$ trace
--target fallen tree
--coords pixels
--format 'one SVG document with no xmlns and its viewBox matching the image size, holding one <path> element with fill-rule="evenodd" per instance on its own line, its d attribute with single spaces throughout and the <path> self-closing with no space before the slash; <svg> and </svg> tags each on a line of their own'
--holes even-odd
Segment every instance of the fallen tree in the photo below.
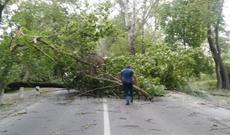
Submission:
<svg viewBox="0 0 230 135">
<path fill-rule="evenodd" d="M 110 78 L 109 79 L 105 78 L 100 78 L 88 75 L 87 76 L 87 77 L 98 80 L 98 81 L 102 81 L 109 82 L 115 85 L 122 86 L 122 82 L 117 78 L 112 76 L 113 75 L 106 75 Z M 150 102 L 153 98 L 154 97 L 147 92 L 136 85 L 134 85 L 133 88 L 137 95 L 140 95 L 138 96 L 142 95 L 144 96 L 146 100 L 150 100 Z"/>
<path fill-rule="evenodd" d="M 59 21 L 53 19 L 41 10 L 33 10 L 35 6 L 37 8 L 40 6 L 32 3 L 25 4 L 21 9 L 21 10 L 14 15 L 14 22 L 18 24 L 18 28 L 13 31 L 11 35 L 15 35 L 11 38 L 7 37 L 4 40 L 8 50 L 12 52 L 13 56 L 17 56 L 12 58 L 17 66 L 12 71 L 12 78 L 9 82 L 17 80 L 22 82 L 14 82 L 9 84 L 7 88 L 14 89 L 18 89 L 21 87 L 46 87 L 71 88 L 76 89 L 79 96 L 91 95 L 94 96 L 115 96 L 121 98 L 123 97 L 121 83 L 119 79 L 106 74 L 108 72 L 100 72 L 101 69 L 109 67 L 110 65 L 105 65 L 104 59 L 95 52 L 99 40 L 110 35 L 114 30 L 112 25 L 106 14 L 94 14 L 82 14 L 77 13 L 72 15 L 68 15 L 61 10 L 56 12 L 52 12 L 53 8 L 58 10 L 57 5 L 47 4 L 46 3 L 40 4 L 41 8 L 51 7 L 48 11 L 54 16 L 58 15 L 62 16 Z M 147 99 L 152 99 L 151 95 L 135 85 L 134 87 L 136 95 L 143 96 Z M 27 10 L 30 9 L 35 14 L 39 15 L 32 17 L 28 20 L 22 16 L 32 14 Z M 53 20 L 48 21 L 45 27 L 41 25 L 36 24 L 45 18 Z M 25 24 L 30 23 L 34 26 L 32 29 Z M 55 81 L 56 79 L 57 83 L 48 83 Z M 48 81 L 46 82 L 39 82 L 41 81 Z"/>
<path fill-rule="evenodd" d="M 45 87 L 58 88 L 63 88 L 67 87 L 63 84 L 56 83 L 40 82 L 14 82 L 9 84 L 8 83 L 7 88 L 8 88 L 12 90 L 16 90 L 20 88 L 20 87 L 24 87 L 33 88 L 37 86 L 41 87 Z"/>
<path fill-rule="evenodd" d="M 80 85 L 77 83 L 70 84 L 65 85 L 70 88 L 73 88 L 80 89 L 79 97 L 80 96 L 88 95 L 97 96 L 101 96 L 106 94 L 109 95 L 115 96 L 120 98 L 124 97 L 122 95 L 122 88 L 117 89 L 118 86 L 122 86 L 122 82 L 117 78 L 111 75 L 104 72 L 105 67 L 103 67 L 104 62 L 103 58 L 99 56 L 96 54 L 87 54 L 85 55 L 87 59 L 85 60 L 83 60 L 70 53 L 65 52 L 61 51 L 53 46 L 44 41 L 40 38 L 37 38 L 40 40 L 37 40 L 43 43 L 43 44 L 48 46 L 59 53 L 64 54 L 76 60 L 76 62 L 78 62 L 86 66 L 81 72 L 77 72 L 76 71 L 75 76 L 79 76 L 80 74 L 80 77 L 75 77 L 75 81 L 79 82 L 80 78 L 82 80 L 86 80 L 83 78 L 89 78 L 93 80 L 96 80 L 104 85 L 105 85 L 105 82 L 109 82 L 110 83 L 105 86 L 100 87 L 99 83 L 94 86 L 95 88 L 88 90 L 82 90 L 85 88 L 81 88 L 77 87 Z M 153 96 L 144 90 L 139 87 L 135 85 L 133 86 L 135 93 L 139 96 L 143 95 L 144 96 L 146 100 L 152 100 L 153 98 Z M 96 77 L 99 76 L 101 75 L 104 77 Z M 66 80 L 69 80 L 65 82 L 67 82 L 72 79 Z M 65 80 L 64 77 L 63 80 Z"/>
<path fill-rule="evenodd" d="M 105 86 L 101 87 L 97 87 L 93 89 L 87 90 L 79 90 L 78 96 L 96 96 L 94 97 L 101 96 L 99 97 L 106 96 L 114 96 L 118 98 L 122 98 L 123 96 L 122 87 L 122 82 L 117 78 L 110 75 L 108 75 L 105 77 L 101 78 L 89 75 L 85 75 L 85 77 L 95 80 L 96 80 L 104 84 L 108 84 Z M 33 88 L 37 86 L 41 87 L 52 88 L 77 88 L 74 86 L 67 86 L 64 84 L 55 83 L 41 82 L 14 82 L 7 85 L 7 87 L 11 90 L 16 90 L 20 88 L 20 87 L 24 87 Z M 145 100 L 150 100 L 150 102 L 153 98 L 154 97 L 147 92 L 139 87 L 135 85 L 133 86 L 135 93 L 138 97 L 143 96 L 144 96 Z"/>
</svg>

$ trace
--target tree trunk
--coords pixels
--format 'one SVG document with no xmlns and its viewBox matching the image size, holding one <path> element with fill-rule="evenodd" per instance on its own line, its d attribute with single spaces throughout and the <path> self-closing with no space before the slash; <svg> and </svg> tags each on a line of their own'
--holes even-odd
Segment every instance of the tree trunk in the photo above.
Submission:
<svg viewBox="0 0 230 135">
<path fill-rule="evenodd" d="M 5 80 L 3 79 L 4 80 L 0 80 L 0 105 L 3 104 L 4 91 L 5 85 Z M 10 0 L 5 0 L 5 2 L 1 2 L 0 5 L 0 25 L 2 22 L 2 17 L 3 11 L 7 4 Z M 1 73 L 2 77 L 5 77 L 8 73 L 7 69 L 5 67 L 2 74 Z"/>
<path fill-rule="evenodd" d="M 41 87 L 45 87 L 58 88 L 63 88 L 67 87 L 63 84 L 56 83 L 44 82 L 13 82 L 7 85 L 7 86 L 9 89 L 16 90 L 20 88 L 21 87 L 26 87 L 33 88 L 37 86 Z"/>
<path fill-rule="evenodd" d="M 128 44 L 130 52 L 131 55 L 135 55 L 136 51 L 135 46 L 135 40 L 136 36 L 135 34 L 136 18 L 136 0 L 133 0 L 132 8 L 132 12 L 130 13 L 128 13 L 129 8 L 127 8 L 127 12 L 128 24 L 127 23 L 128 29 Z M 128 5 L 129 3 L 126 3 L 128 7 Z M 126 1 L 128 2 L 128 0 Z"/>
<path fill-rule="evenodd" d="M 210 49 L 212 53 L 213 58 L 215 63 L 216 68 L 217 86 L 220 89 L 228 89 L 230 88 L 230 84 L 227 70 L 225 69 L 223 61 L 221 55 L 221 51 L 219 43 L 219 28 L 221 23 L 224 0 L 218 0 L 216 4 L 215 2 L 214 8 L 208 8 L 212 11 L 209 12 L 215 12 L 217 18 L 213 24 L 209 24 L 208 29 L 208 41 Z M 212 28 L 214 29 L 212 32 Z"/>
<path fill-rule="evenodd" d="M 136 52 L 135 47 L 135 35 L 133 31 L 134 31 L 132 26 L 130 29 L 129 27 L 128 34 L 128 44 L 130 52 L 131 55 L 135 55 Z"/>
<path fill-rule="evenodd" d="M 145 51 L 144 40 L 145 36 L 144 38 L 145 31 L 144 26 L 149 18 L 152 14 L 152 12 L 153 8 L 157 7 L 159 3 L 159 0 L 143 0 L 139 1 L 135 0 L 118 0 L 118 3 L 121 9 L 120 10 L 121 17 L 123 18 L 123 23 L 124 21 L 125 25 L 128 35 L 128 43 L 129 51 L 131 55 L 135 55 L 136 51 L 135 41 L 138 33 L 141 32 L 141 41 L 142 39 L 141 48 L 141 52 L 144 53 Z M 138 21 L 136 20 L 140 20 L 141 24 L 140 29 L 136 29 L 138 28 L 136 26 Z M 141 14 L 138 14 L 141 9 L 142 9 L 142 16 L 138 16 Z M 139 3 L 136 3 L 137 2 Z M 139 6 L 140 5 L 142 6 Z"/>
<path fill-rule="evenodd" d="M 4 78 L 8 75 L 9 71 L 9 66 L 7 63 L 6 67 L 4 67 L 1 74 L 0 75 L 2 79 L 0 79 L 0 104 L 2 104 L 3 100 L 4 93 L 5 91 L 4 92 L 6 84 L 6 79 Z"/>
<path fill-rule="evenodd" d="M 0 2 L 0 24 L 2 21 L 2 17 L 3 11 L 7 4 L 10 0 L 5 0 L 5 2 Z"/>
<path fill-rule="evenodd" d="M 145 38 L 145 31 L 144 27 L 146 19 L 145 21 L 145 18 L 147 13 L 147 9 L 146 6 L 147 0 L 144 0 L 142 7 L 142 13 L 141 28 L 141 53 L 144 54 L 145 52 L 145 46 L 144 42 Z"/>
<path fill-rule="evenodd" d="M 2 13 L 4 9 L 5 5 L 0 5 L 0 24 L 2 21 Z"/>
<path fill-rule="evenodd" d="M 23 82 L 27 82 L 29 78 L 30 72 L 29 74 L 29 70 L 27 70 L 26 69 L 25 74 L 22 80 Z"/>
<path fill-rule="evenodd" d="M 212 32 L 211 27 L 209 27 L 208 34 L 208 41 L 210 49 L 212 53 L 213 58 L 215 63 L 216 71 L 217 83 L 217 87 L 221 89 L 229 89 L 230 87 L 229 81 L 228 74 L 224 66 L 223 61 L 221 55 L 221 50 L 217 48 L 219 48 L 219 43 L 215 42 L 215 41 L 212 36 Z M 218 36 L 218 34 L 215 34 L 215 36 Z"/>
<path fill-rule="evenodd" d="M 123 17 L 123 21 L 125 24 L 126 29 L 128 34 L 128 45 L 129 51 L 131 55 L 135 55 L 136 51 L 135 46 L 135 40 L 136 36 L 135 34 L 136 28 L 135 30 L 136 22 L 136 0 L 131 1 L 133 2 L 132 6 L 131 5 L 129 0 L 124 0 L 126 1 L 120 0 L 119 0 L 119 4 L 121 9 L 120 13 L 122 14 L 121 16 Z M 130 8 L 132 7 L 132 9 Z"/>
<path fill-rule="evenodd" d="M 121 19 L 122 25 L 124 27 L 121 27 L 125 30 L 127 30 L 126 25 L 126 20 L 127 22 L 126 18 L 127 20 L 126 15 L 126 6 L 127 6 L 125 2 L 122 0 L 118 0 L 118 3 L 120 7 L 121 8 L 119 12 L 120 12 Z"/>
<path fill-rule="evenodd" d="M 3 104 L 4 90 L 3 85 L 0 81 L 0 105 Z"/>
<path fill-rule="evenodd" d="M 141 53 L 144 54 L 145 52 L 145 43 L 144 42 L 145 38 L 145 34 L 143 22 L 142 22 L 141 35 Z"/>
</svg>

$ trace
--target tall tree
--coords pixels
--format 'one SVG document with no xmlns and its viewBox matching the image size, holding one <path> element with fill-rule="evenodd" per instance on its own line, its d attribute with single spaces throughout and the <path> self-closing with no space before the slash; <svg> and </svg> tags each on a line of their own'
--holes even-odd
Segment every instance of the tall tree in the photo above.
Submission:
<svg viewBox="0 0 230 135">
<path fill-rule="evenodd" d="M 7 76 L 9 68 L 9 65 L 5 63 L 1 63 L 2 65 L 0 71 L 0 104 L 2 104 L 3 100 L 4 91 L 5 83 L 6 83 L 5 81 L 5 77 Z M 11 0 L 0 0 L 0 25 L 2 22 L 3 14 L 4 8 L 5 10 L 7 3 Z M 4 51 L 3 52 L 4 54 Z"/>
<path fill-rule="evenodd" d="M 128 36 L 128 45 L 130 53 L 130 54 L 135 55 L 136 51 L 135 46 L 135 38 L 136 34 L 135 32 L 137 20 L 136 15 L 137 14 L 136 11 L 136 0 L 131 1 L 127 0 L 118 0 L 118 1 L 120 8 L 120 12 L 123 18 L 124 25 L 126 30 L 127 30 Z"/>
<path fill-rule="evenodd" d="M 27 1 L 21 3 L 19 10 L 12 18 L 15 23 L 20 27 L 19 34 L 10 46 L 11 49 L 20 54 L 17 60 L 18 64 L 23 68 L 19 71 L 21 75 L 19 79 L 21 81 L 44 81 L 49 82 L 54 78 L 62 82 L 66 74 L 67 72 L 70 78 L 69 83 L 83 70 L 87 70 L 89 65 L 92 65 L 85 59 L 93 55 L 87 55 L 93 53 L 99 39 L 111 33 L 112 26 L 108 18 L 108 13 L 109 3 L 105 3 L 98 5 L 94 11 L 85 12 L 81 10 L 74 12 L 70 9 L 63 7 L 66 3 L 62 4 L 54 0 L 49 3 L 39 1 L 35 2 Z"/>
<path fill-rule="evenodd" d="M 161 0 L 154 0 L 152 1 L 144 0 L 142 4 L 141 11 L 141 53 L 144 54 L 145 52 L 145 42 L 144 44 L 145 38 L 145 25 L 150 17 L 153 17 L 155 21 L 154 23 L 155 27 L 154 29 L 155 29 L 154 33 L 155 35 L 157 25 L 158 25 L 156 21 L 158 19 L 156 15 L 157 9 L 158 9 L 159 1 Z"/>
<path fill-rule="evenodd" d="M 215 17 L 213 22 L 208 24 L 208 32 L 207 30 L 208 36 L 208 41 L 210 49 L 212 53 L 213 58 L 215 63 L 215 68 L 216 72 L 217 82 L 218 88 L 224 89 L 228 89 L 230 88 L 230 84 L 227 70 L 226 70 L 223 62 L 221 53 L 219 37 L 220 29 L 223 19 L 222 20 L 222 15 L 224 0 L 213 0 L 213 1 L 209 6 L 209 8 L 210 12 L 214 13 L 214 17 Z"/>
<path fill-rule="evenodd" d="M 180 43 L 181 45 L 186 47 L 187 46 L 198 47 L 203 43 L 207 36 L 207 17 L 209 14 L 207 10 L 202 10 L 206 8 L 207 8 L 207 4 L 208 3 L 203 0 L 192 0 L 188 1 L 180 0 L 174 0 L 172 1 L 162 5 L 161 12 L 160 11 L 161 17 L 161 25 L 166 35 L 165 40 L 170 44 Z"/>
<path fill-rule="evenodd" d="M 10 0 L 0 0 L 0 22 L 2 22 L 2 17 L 3 11 L 5 8 L 8 2 L 10 2 Z"/>
<path fill-rule="evenodd" d="M 179 43 L 184 46 L 199 47 L 207 38 L 209 44 L 210 50 L 212 53 L 213 59 L 215 63 L 216 68 L 216 75 L 218 83 L 218 88 L 226 89 L 229 88 L 229 83 L 228 74 L 224 66 L 223 61 L 221 56 L 221 52 L 219 42 L 219 34 L 220 28 L 222 24 L 222 13 L 224 0 L 193 0 L 189 1 L 179 0 L 174 0 L 174 1 L 163 4 L 161 12 L 161 25 L 164 30 L 166 34 L 166 41 L 171 44 Z"/>
<path fill-rule="evenodd" d="M 129 50 L 131 55 L 135 55 L 136 51 L 136 47 L 135 43 L 137 35 L 140 34 L 142 39 L 142 45 L 141 50 L 143 54 L 145 52 L 144 41 L 145 29 L 145 25 L 152 15 L 152 14 L 154 11 L 153 9 L 158 5 L 159 1 L 159 0 L 135 0 L 119 0 L 117 1 L 120 8 L 120 16 L 122 17 L 122 21 L 125 29 L 127 31 L 128 43 Z M 138 27 L 138 24 L 140 24 L 140 27 Z"/>
</svg>

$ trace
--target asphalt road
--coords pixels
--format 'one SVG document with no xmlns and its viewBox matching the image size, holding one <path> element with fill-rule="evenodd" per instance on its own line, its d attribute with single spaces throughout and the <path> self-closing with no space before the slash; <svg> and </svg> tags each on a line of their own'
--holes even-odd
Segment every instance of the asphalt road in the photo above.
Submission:
<svg viewBox="0 0 230 135">
<path fill-rule="evenodd" d="M 106 99 L 84 98 L 76 97 L 71 94 L 69 94 L 65 91 L 56 91 L 45 96 L 21 110 L 5 118 L 0 120 L 0 135 L 230 135 L 230 110 L 222 108 L 212 104 L 203 101 L 195 100 L 191 97 L 187 96 L 175 95 L 162 98 L 154 102 L 140 101 L 134 101 L 134 104 L 128 106 L 124 105 L 125 101 L 116 99 Z"/>
</svg>

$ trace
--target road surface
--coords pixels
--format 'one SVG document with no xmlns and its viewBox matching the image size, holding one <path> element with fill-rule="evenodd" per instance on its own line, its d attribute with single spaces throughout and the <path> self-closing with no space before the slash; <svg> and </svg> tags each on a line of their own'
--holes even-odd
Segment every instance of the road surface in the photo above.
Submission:
<svg viewBox="0 0 230 135">
<path fill-rule="evenodd" d="M 0 120 L 0 135 L 230 135 L 230 110 L 222 108 L 204 101 L 196 99 L 192 97 L 181 94 L 176 94 L 161 98 L 160 98 L 153 102 L 141 101 L 134 101 L 134 104 L 128 106 L 124 105 L 125 101 L 118 99 L 112 99 L 82 98 L 74 96 L 70 93 L 69 95 L 66 91 L 54 91 L 56 92 L 51 92 L 45 96 L 27 106 L 23 109 L 12 114 Z"/>
</svg>

